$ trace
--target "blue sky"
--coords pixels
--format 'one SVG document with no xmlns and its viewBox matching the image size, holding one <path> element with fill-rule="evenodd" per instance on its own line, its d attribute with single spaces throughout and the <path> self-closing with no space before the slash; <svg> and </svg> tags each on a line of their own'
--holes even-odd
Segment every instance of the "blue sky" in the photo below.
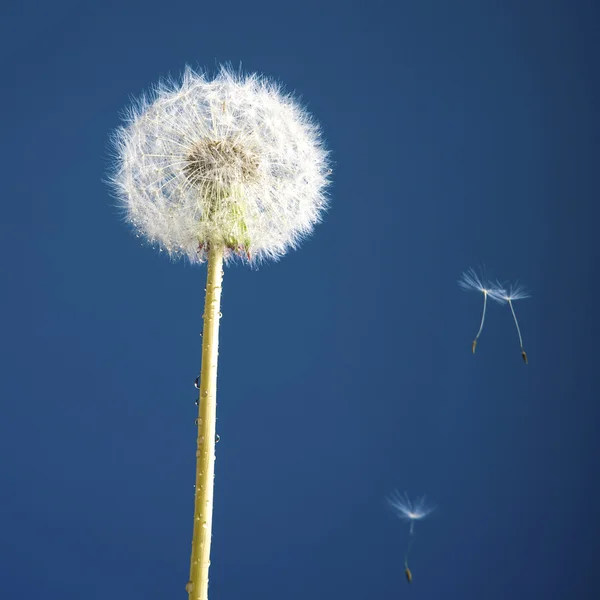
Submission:
<svg viewBox="0 0 600 600">
<path fill-rule="evenodd" d="M 321 124 L 334 162 L 330 212 L 301 249 L 257 270 L 237 266 L 225 269 L 219 374 L 216 481 L 210 597 L 223 599 L 258 594 L 264 600 L 354 598 L 474 599 L 597 598 L 598 590 L 600 455 L 595 344 L 600 327 L 595 309 L 600 138 L 597 9 L 592 1 L 341 2 L 148 2 L 12 3 L 1 19 L 4 197 L 0 228 L 3 325 L 0 438 L 2 495 L 0 596 L 12 600 L 40 595 L 49 600 L 185 597 L 192 529 L 195 437 L 194 380 L 198 373 L 205 269 L 170 261 L 141 243 L 120 220 L 104 181 L 110 162 L 109 136 L 127 103 L 163 76 L 179 74 L 186 63 L 212 69 L 225 62 L 278 79 L 298 95 Z M 488 277 L 525 283 L 533 297 L 515 304 L 530 362 L 524 366 L 509 308 L 491 304 L 475 357 L 470 346 L 479 324 L 481 296 L 460 292 L 455 280 L 469 267 L 484 267 Z M 411 559 L 412 587 L 403 578 L 403 557 L 409 530 L 386 506 L 385 497 L 395 489 L 431 498 L 438 510 L 417 525 Z"/>
</svg>

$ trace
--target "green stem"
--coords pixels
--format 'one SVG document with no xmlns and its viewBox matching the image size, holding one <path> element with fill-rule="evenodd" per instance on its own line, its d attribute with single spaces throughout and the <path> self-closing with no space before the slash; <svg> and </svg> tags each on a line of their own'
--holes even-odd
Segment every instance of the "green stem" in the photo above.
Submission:
<svg viewBox="0 0 600 600">
<path fill-rule="evenodd" d="M 208 600 L 208 576 L 210 561 L 210 553 L 213 505 L 215 444 L 216 430 L 216 399 L 219 322 L 224 248 L 220 247 L 215 248 L 211 246 L 208 255 L 208 267 L 205 298 L 200 389 L 197 448 L 196 478 L 193 532 L 190 577 L 186 587 L 190 600 Z"/>
</svg>

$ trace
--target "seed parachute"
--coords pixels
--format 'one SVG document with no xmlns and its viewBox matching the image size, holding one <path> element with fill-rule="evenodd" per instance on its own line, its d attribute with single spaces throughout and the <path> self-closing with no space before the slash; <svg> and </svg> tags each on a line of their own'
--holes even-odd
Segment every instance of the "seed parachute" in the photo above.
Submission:
<svg viewBox="0 0 600 600">
<path fill-rule="evenodd" d="M 466 291 L 478 291 L 484 294 L 484 301 L 482 315 L 479 329 L 472 343 L 472 352 L 475 353 L 477 343 L 483 329 L 486 314 L 487 300 L 488 296 L 495 301 L 501 304 L 506 303 L 501 295 L 505 290 L 492 286 L 489 282 L 484 284 L 482 280 L 472 268 L 466 272 L 464 272 L 458 282 L 460 287 Z"/>
<path fill-rule="evenodd" d="M 478 291 L 484 294 L 484 301 L 482 315 L 479 329 L 472 343 L 472 352 L 475 353 L 477 343 L 483 329 L 486 314 L 487 302 L 488 297 L 500 304 L 504 304 L 508 303 L 515 323 L 519 339 L 521 354 L 523 361 L 528 365 L 528 359 L 527 354 L 523 346 L 523 340 L 513 304 L 514 301 L 531 297 L 522 285 L 514 284 L 509 284 L 508 289 L 498 282 L 494 283 L 488 282 L 484 282 L 473 269 L 469 269 L 468 271 L 464 272 L 458 282 L 460 287 L 466 291 Z"/>
<path fill-rule="evenodd" d="M 426 517 L 433 511 L 435 507 L 427 504 L 425 496 L 418 498 L 413 502 L 411 501 L 406 493 L 400 494 L 397 490 L 387 499 L 390 505 L 400 519 L 410 522 L 409 536 L 409 541 L 406 550 L 404 563 L 405 573 L 408 583 L 412 583 L 412 573 L 408 565 L 408 560 L 414 539 L 414 524 L 416 520 L 420 520 Z"/>
<path fill-rule="evenodd" d="M 501 290 L 499 293 L 499 297 L 504 301 L 508 303 L 515 323 L 518 335 L 521 352 L 521 355 L 525 364 L 528 364 L 528 358 L 523 346 L 523 342 L 521 333 L 513 305 L 513 301 L 529 298 L 530 296 L 523 285 L 509 285 L 509 291 Z"/>
</svg>

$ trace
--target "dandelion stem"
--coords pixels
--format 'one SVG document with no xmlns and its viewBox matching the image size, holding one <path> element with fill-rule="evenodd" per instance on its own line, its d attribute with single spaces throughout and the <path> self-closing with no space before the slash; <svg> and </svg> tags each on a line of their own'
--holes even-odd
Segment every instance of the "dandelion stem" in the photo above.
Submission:
<svg viewBox="0 0 600 600">
<path fill-rule="evenodd" d="M 484 304 L 482 313 L 482 317 L 480 325 L 480 327 L 476 336 L 476 339 L 478 339 L 483 329 L 486 312 L 487 300 L 487 296 L 488 296 L 487 292 L 488 291 L 484 292 Z"/>
<path fill-rule="evenodd" d="M 516 326 L 519 338 L 520 345 L 521 349 L 523 349 L 523 345 L 522 338 L 520 331 L 520 330 L 516 316 L 512 303 L 510 299 L 508 299 L 508 301 Z"/>
<path fill-rule="evenodd" d="M 480 327 L 474 340 L 472 346 L 472 352 L 475 353 L 475 350 L 478 339 L 482 331 L 484 324 L 487 302 L 487 295 L 488 297 L 487 291 L 484 290 L 484 303 Z"/>
<path fill-rule="evenodd" d="M 523 360 L 528 365 L 528 358 L 523 346 L 522 338 L 520 330 L 514 309 L 510 298 L 508 298 L 508 302 L 515 322 L 519 338 L 521 353 Z"/>
<path fill-rule="evenodd" d="M 414 537 L 411 536 L 405 554 L 405 568 L 408 568 L 408 559 L 410 551 L 411 550 L 414 538 Z"/>
<path fill-rule="evenodd" d="M 224 248 L 211 246 L 208 253 L 208 266 L 205 302 L 201 370 L 197 449 L 195 500 L 190 579 L 186 587 L 190 600 L 208 600 L 208 576 L 210 561 L 214 480 L 214 462 L 216 427 L 216 398 L 218 351 L 218 340 Z"/>
<path fill-rule="evenodd" d="M 408 559 L 410 551 L 411 550 L 414 539 L 413 535 L 414 533 L 414 520 L 411 520 L 410 533 L 410 537 L 408 545 L 405 554 L 405 569 L 408 569 Z"/>
</svg>

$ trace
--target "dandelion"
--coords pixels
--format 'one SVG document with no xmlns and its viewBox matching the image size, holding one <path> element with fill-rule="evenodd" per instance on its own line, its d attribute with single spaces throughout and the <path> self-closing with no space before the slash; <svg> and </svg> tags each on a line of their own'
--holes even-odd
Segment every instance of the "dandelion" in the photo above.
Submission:
<svg viewBox="0 0 600 600">
<path fill-rule="evenodd" d="M 161 82 L 149 98 L 143 97 L 129 110 L 125 125 L 117 130 L 113 137 L 116 153 L 115 167 L 110 180 L 126 219 L 137 234 L 175 259 L 184 258 L 194 265 L 208 261 L 199 398 L 195 505 L 190 578 L 186 586 L 190 600 L 207 599 L 212 522 L 218 341 L 223 264 L 235 260 L 250 264 L 281 257 L 288 249 L 297 247 L 321 219 L 327 204 L 326 190 L 330 168 L 318 126 L 308 113 L 276 83 L 257 75 L 243 75 L 222 67 L 213 79 L 187 68 L 180 81 Z"/>
<path fill-rule="evenodd" d="M 497 302 L 501 304 L 505 302 L 503 295 L 505 293 L 503 289 L 488 283 L 484 284 L 482 280 L 472 268 L 464 272 L 458 282 L 460 287 L 466 291 L 478 291 L 483 293 L 484 297 L 484 301 L 482 315 L 479 329 L 472 343 L 472 352 L 475 353 L 477 343 L 483 329 L 486 314 L 487 300 L 488 296 Z"/>
<path fill-rule="evenodd" d="M 405 574 L 408 582 L 412 583 L 412 574 L 408 566 L 408 557 L 413 543 L 414 525 L 415 521 L 423 519 L 433 512 L 435 507 L 427 503 L 425 496 L 418 498 L 412 503 L 406 493 L 401 494 L 397 491 L 395 491 L 387 500 L 400 519 L 410 522 L 410 539 L 406 550 L 404 566 L 405 566 Z"/>
<path fill-rule="evenodd" d="M 524 286 L 518 284 L 514 285 L 510 284 L 508 293 L 503 290 L 498 294 L 502 301 L 508 302 L 517 330 L 522 357 L 525 364 L 528 364 L 528 358 L 523 346 L 523 342 L 521 333 L 515 311 L 513 305 L 513 301 L 529 298 L 530 296 Z"/>
</svg>

